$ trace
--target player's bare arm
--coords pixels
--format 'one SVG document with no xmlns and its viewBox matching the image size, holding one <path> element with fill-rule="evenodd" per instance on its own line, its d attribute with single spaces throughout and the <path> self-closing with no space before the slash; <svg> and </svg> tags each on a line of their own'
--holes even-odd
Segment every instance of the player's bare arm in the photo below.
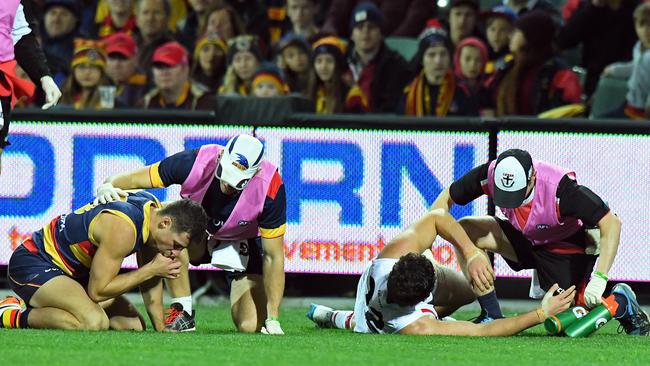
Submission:
<svg viewBox="0 0 650 366">
<path fill-rule="evenodd" d="M 553 297 L 553 293 L 559 288 L 556 283 L 546 294 L 540 307 L 535 310 L 517 316 L 495 320 L 491 322 L 478 324 L 466 321 L 441 321 L 429 316 L 422 317 L 404 328 L 399 332 L 403 334 L 424 335 L 443 335 L 466 336 L 507 336 L 516 334 L 524 330 L 541 323 L 549 316 L 552 316 L 569 308 L 575 295 L 575 286 L 570 287 L 569 289 Z"/>
<path fill-rule="evenodd" d="M 88 295 L 93 301 L 98 302 L 116 297 L 154 277 L 160 277 L 175 278 L 179 271 L 180 262 L 172 258 L 168 258 L 159 253 L 155 256 L 153 260 L 137 270 L 122 274 L 119 274 L 120 267 L 124 258 L 128 255 L 135 245 L 136 234 L 131 224 L 124 219 L 109 213 L 103 213 L 98 216 L 94 225 L 94 230 L 91 235 L 99 245 L 91 266 L 88 290 Z"/>
<path fill-rule="evenodd" d="M 140 284 L 140 290 L 146 310 L 153 326 L 156 331 L 164 331 L 163 300 L 163 280 L 159 277 L 154 277 Z M 154 259 L 157 253 L 151 248 L 145 246 L 136 253 L 137 260 L 139 268 L 141 268 Z"/>
<path fill-rule="evenodd" d="M 431 247 L 437 235 L 448 241 L 462 253 L 468 261 L 468 269 L 476 286 L 481 290 L 492 286 L 495 278 L 490 262 L 474 245 L 460 225 L 448 212 L 442 209 L 435 209 L 428 212 L 403 232 L 394 238 L 380 253 L 379 258 L 398 258 L 411 252 L 420 254 Z"/>
<path fill-rule="evenodd" d="M 619 246 L 621 229 L 622 223 L 620 219 L 610 211 L 597 223 L 600 230 L 600 256 L 595 270 L 604 274 L 608 274 L 612 266 Z"/>
<path fill-rule="evenodd" d="M 285 282 L 284 263 L 284 235 L 273 238 L 261 238 L 264 254 L 263 271 L 265 292 L 267 296 L 267 316 L 276 318 L 279 317 L 279 309 L 283 296 Z"/>
<path fill-rule="evenodd" d="M 118 174 L 108 177 L 103 183 L 109 183 L 115 187 L 128 190 L 129 189 L 141 189 L 154 188 L 150 176 L 150 172 L 151 166 L 147 166 L 132 171 Z"/>
</svg>

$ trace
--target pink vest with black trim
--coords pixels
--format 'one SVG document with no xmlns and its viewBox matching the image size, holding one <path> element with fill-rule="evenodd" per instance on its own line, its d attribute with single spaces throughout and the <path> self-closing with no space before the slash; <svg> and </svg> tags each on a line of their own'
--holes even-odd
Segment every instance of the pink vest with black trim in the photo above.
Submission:
<svg viewBox="0 0 650 366">
<path fill-rule="evenodd" d="M 20 4 L 20 0 L 0 0 L 0 62 L 6 62 L 14 59 L 14 45 L 12 35 L 17 10 Z"/>
<path fill-rule="evenodd" d="M 534 196 L 529 217 L 524 227 L 521 227 L 515 213 L 516 209 L 506 208 L 500 208 L 511 224 L 535 245 L 542 245 L 561 242 L 581 229 L 584 225 L 579 219 L 568 217 L 561 220 L 558 215 L 557 187 L 565 174 L 575 178 L 575 173 L 548 163 L 533 160 L 533 165 L 536 172 L 536 179 Z M 493 198 L 494 186 L 494 173 L 496 161 L 492 161 L 488 167 L 487 195 Z"/>
<path fill-rule="evenodd" d="M 252 178 L 242 192 L 232 212 L 222 227 L 216 233 L 212 233 L 217 240 L 238 240 L 252 238 L 259 236 L 259 230 L 258 217 L 262 212 L 267 193 L 272 179 L 277 169 L 275 165 L 263 159 L 260 171 Z M 217 167 L 217 157 L 224 147 L 214 144 L 202 146 L 199 150 L 198 154 L 190 173 L 181 186 L 181 196 L 202 204 L 205 195 L 215 176 L 215 171 Z"/>
</svg>

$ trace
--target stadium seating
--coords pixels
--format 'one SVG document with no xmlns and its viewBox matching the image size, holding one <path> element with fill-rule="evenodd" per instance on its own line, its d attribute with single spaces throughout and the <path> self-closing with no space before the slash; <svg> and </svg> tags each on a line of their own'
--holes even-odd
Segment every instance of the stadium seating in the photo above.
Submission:
<svg viewBox="0 0 650 366">
<path fill-rule="evenodd" d="M 595 118 L 603 117 L 604 114 L 613 110 L 623 103 L 625 101 L 627 90 L 627 80 L 605 77 L 601 77 L 598 84 L 595 92 L 593 96 L 593 100 L 590 117 Z"/>
</svg>

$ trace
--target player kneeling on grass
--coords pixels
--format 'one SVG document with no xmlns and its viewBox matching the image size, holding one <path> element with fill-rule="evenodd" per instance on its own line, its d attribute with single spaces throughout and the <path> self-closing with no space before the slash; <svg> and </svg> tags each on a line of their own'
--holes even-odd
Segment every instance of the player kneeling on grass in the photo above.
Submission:
<svg viewBox="0 0 650 366">
<path fill-rule="evenodd" d="M 89 204 L 69 214 L 58 216 L 42 229 L 35 232 L 14 251 L 9 262 L 8 277 L 12 289 L 22 300 L 12 296 L 0 302 L 0 328 L 47 328 L 93 330 L 145 330 L 144 319 L 122 294 L 139 285 L 147 312 L 155 329 L 161 332 L 164 328 L 161 278 L 174 278 L 179 275 L 181 263 L 176 258 L 182 250 L 190 246 L 205 245 L 207 216 L 201 205 L 189 200 L 183 200 L 162 204 L 148 192 L 138 191 L 121 200 L 98 206 Z M 139 269 L 123 274 L 119 273 L 123 259 L 133 253 L 137 255 Z"/>
<path fill-rule="evenodd" d="M 467 301 L 468 281 L 456 279 L 463 276 L 434 263 L 421 253 L 430 248 L 438 234 L 458 248 L 471 243 L 463 230 L 448 212 L 438 209 L 429 212 L 390 242 L 364 272 L 359 281 L 354 312 L 348 311 L 336 311 L 321 305 L 313 305 L 307 316 L 319 326 L 349 329 L 362 333 L 394 333 L 426 335 L 503 336 L 512 335 L 543 322 L 547 317 L 568 309 L 575 295 L 575 287 L 571 286 L 567 291 L 553 297 L 553 292 L 558 288 L 557 283 L 548 291 L 539 308 L 522 315 L 478 324 L 466 321 L 442 321 L 438 318 L 475 299 Z M 476 283 L 491 282 L 491 273 L 480 273 L 477 277 L 485 277 Z M 466 301 L 452 300 L 460 298 Z M 469 273 L 476 273 L 470 268 Z"/>
</svg>

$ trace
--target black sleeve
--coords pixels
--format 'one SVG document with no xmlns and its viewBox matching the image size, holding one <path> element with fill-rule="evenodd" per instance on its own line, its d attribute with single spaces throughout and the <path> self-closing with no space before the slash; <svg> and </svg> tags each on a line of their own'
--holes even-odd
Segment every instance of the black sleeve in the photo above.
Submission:
<svg viewBox="0 0 650 366">
<path fill-rule="evenodd" d="M 39 80 L 44 76 L 51 75 L 46 60 L 45 55 L 37 39 L 37 33 L 36 19 L 32 10 L 32 0 L 20 0 L 23 7 L 23 12 L 31 30 L 29 34 L 22 36 L 20 40 L 15 44 L 14 48 L 15 58 L 17 62 L 25 71 L 32 81 L 39 85 Z"/>
<path fill-rule="evenodd" d="M 170 156 L 162 160 L 158 168 L 158 172 L 165 187 L 175 184 L 181 184 L 186 180 L 190 173 L 197 156 L 199 150 L 186 150 Z"/>
<path fill-rule="evenodd" d="M 449 190 L 452 201 L 459 205 L 465 205 L 485 194 L 481 185 L 487 181 L 487 175 L 489 164 L 487 163 L 474 168 L 468 172 L 459 179 L 451 184 Z"/>
<path fill-rule="evenodd" d="M 607 204 L 601 198 L 588 188 L 577 184 L 575 180 L 564 175 L 558 186 L 557 195 L 559 202 L 560 215 L 563 217 L 573 217 L 582 220 L 586 225 L 595 226 L 610 210 Z"/>
</svg>

